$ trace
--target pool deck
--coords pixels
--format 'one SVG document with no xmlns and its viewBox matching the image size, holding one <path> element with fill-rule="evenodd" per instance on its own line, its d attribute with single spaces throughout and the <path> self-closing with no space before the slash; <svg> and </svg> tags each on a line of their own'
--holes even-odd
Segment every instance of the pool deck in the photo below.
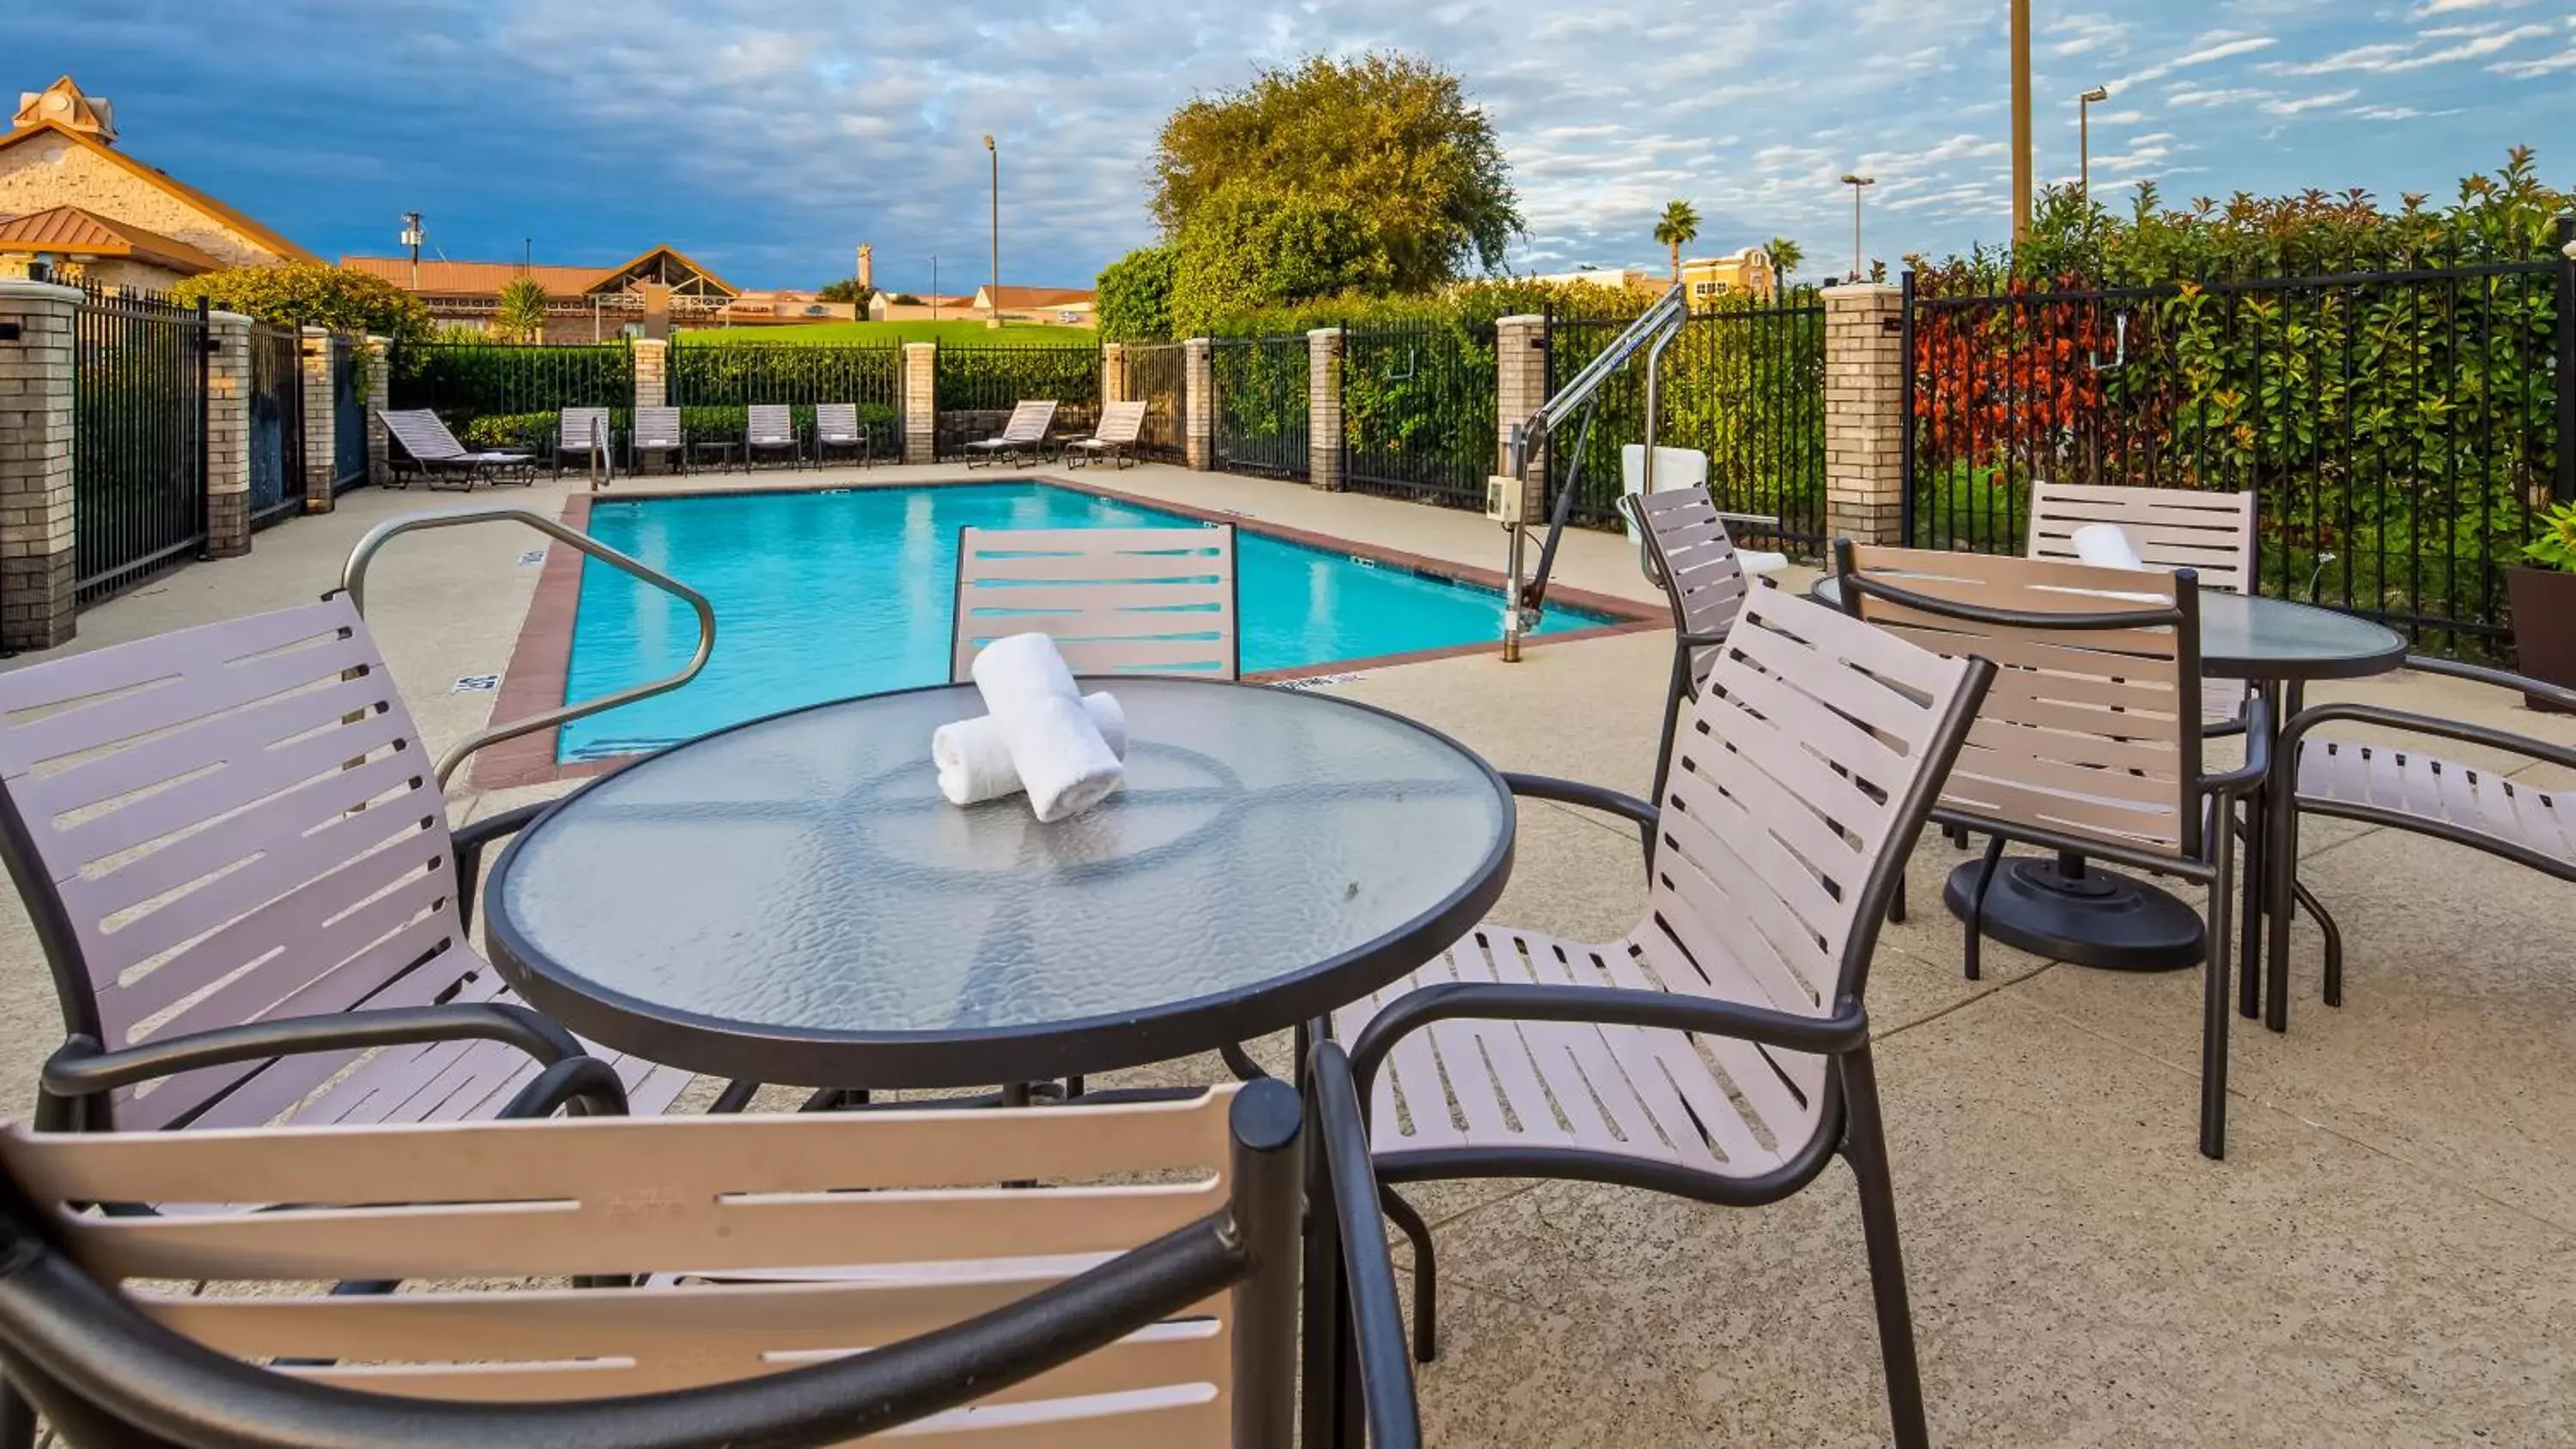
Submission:
<svg viewBox="0 0 2576 1449">
<path fill-rule="evenodd" d="M 2300 927 L 2291 1033 L 2236 1023 L 2228 1161 L 2195 1154 L 2198 975 L 2113 976 L 1989 948 L 1984 982 L 1962 980 L 1956 924 L 1931 907 L 1884 935 L 1870 1000 L 1935 1440 L 1985 1445 L 2532 1445 L 2576 1443 L 2576 971 L 2569 944 L 2570 887 L 2450 846 L 2331 821 L 2312 829 L 2303 876 L 2341 916 L 2349 947 L 2346 1006 L 2317 1003 L 2316 940 Z M 1886 1438 L 1866 1280 L 1849 1176 L 1836 1166 L 1811 1190 L 1770 1209 L 1730 1211 L 1587 1184 L 1442 1184 L 1418 1195 L 1441 1243 L 1444 1358 L 1421 1374 L 1428 1443 L 1454 1445 L 1874 1444 Z M 1517 666 L 1487 654 L 1375 668 L 1335 691 L 1418 716 L 1510 767 L 1645 787 L 1669 657 L 1660 631 L 1532 646 Z M 542 540 L 500 528 L 422 534 L 387 551 L 370 588 L 370 619 L 433 748 L 481 726 L 499 696 L 454 685 L 508 666 L 544 571 L 519 559 Z M 262 533 L 251 561 L 189 566 L 83 616 L 77 649 L 302 601 L 330 586 L 349 544 L 380 519 L 464 498 L 358 490 L 338 511 Z M 1476 567 L 1498 562 L 1498 532 L 1474 515 L 1258 480 L 1149 467 L 1098 476 L 1117 491 Z M 1608 940 L 1632 925 L 1642 899 L 1633 837 L 1552 803 L 1524 803 L 1516 874 L 1497 917 L 1569 936 Z M 40 952 L 14 907 L 0 924 L 0 1090 L 19 1111 L 61 1029 Z M 2334 690 L 2576 743 L 2576 722 L 2538 718 L 2489 692 L 2421 678 Z M 1651 604 L 1624 541 L 1586 533 L 1571 539 L 1560 577 L 1571 586 Z M 839 486 L 998 476 L 946 467 L 679 479 L 687 487 Z M 1917 853 L 1912 894 L 1926 908 L 1960 855 L 1935 838 Z M 562 791 L 557 784 L 456 793 L 460 819 Z M 571 490 L 544 483 L 471 498 L 558 511 Z M 2534 766 L 2515 778 L 2565 784 L 2568 773 Z M 671 486 L 621 479 L 621 495 Z"/>
</svg>

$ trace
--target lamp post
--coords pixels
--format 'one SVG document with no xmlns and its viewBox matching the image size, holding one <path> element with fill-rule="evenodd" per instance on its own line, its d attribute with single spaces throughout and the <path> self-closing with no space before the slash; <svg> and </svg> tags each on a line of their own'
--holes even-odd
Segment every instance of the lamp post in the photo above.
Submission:
<svg viewBox="0 0 2576 1449">
<path fill-rule="evenodd" d="M 1862 201 L 1865 188 L 1876 184 L 1876 178 L 1855 173 L 1847 173 L 1840 178 L 1841 183 L 1853 187 L 1854 209 L 1854 268 L 1851 275 L 1854 282 L 1862 280 L 1866 267 L 1862 226 Z"/>
<path fill-rule="evenodd" d="M 411 287 L 416 293 L 420 287 L 419 267 L 421 246 L 424 238 L 421 212 L 413 211 L 403 214 L 404 229 L 401 234 L 401 243 L 409 248 L 410 258 Z"/>
<path fill-rule="evenodd" d="M 933 284 L 930 295 L 930 303 L 931 319 L 934 323 L 938 320 L 939 290 L 938 258 L 935 254 L 930 257 Z"/>
<path fill-rule="evenodd" d="M 2086 202 L 2090 200 L 2089 177 L 2089 105 L 2107 101 L 2110 97 L 2109 88 L 2098 86 L 2079 94 L 2079 123 L 2080 191 Z"/>
<path fill-rule="evenodd" d="M 2011 0 L 2010 16 L 2013 207 L 2012 237 L 2016 244 L 2026 240 L 2030 228 L 2033 184 L 2033 157 L 2030 0 Z"/>
<path fill-rule="evenodd" d="M 988 326 L 999 327 L 998 208 L 998 152 L 994 136 L 989 132 L 981 137 L 991 159 L 991 291 L 988 297 Z"/>
</svg>

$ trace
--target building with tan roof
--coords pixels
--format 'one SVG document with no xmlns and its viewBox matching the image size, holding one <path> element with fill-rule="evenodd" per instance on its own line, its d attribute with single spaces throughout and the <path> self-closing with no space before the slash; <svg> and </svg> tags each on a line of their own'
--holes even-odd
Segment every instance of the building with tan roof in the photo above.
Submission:
<svg viewBox="0 0 2576 1449">
<path fill-rule="evenodd" d="M 489 329 L 496 315 L 502 290 L 521 277 L 534 278 L 548 293 L 546 343 L 592 342 L 625 334 L 654 332 L 656 319 L 671 327 L 717 326 L 742 291 L 671 246 L 656 246 L 616 267 L 601 268 L 508 262 L 452 261 L 364 255 L 342 256 L 339 266 L 378 277 L 419 295 L 437 325 Z"/>
</svg>

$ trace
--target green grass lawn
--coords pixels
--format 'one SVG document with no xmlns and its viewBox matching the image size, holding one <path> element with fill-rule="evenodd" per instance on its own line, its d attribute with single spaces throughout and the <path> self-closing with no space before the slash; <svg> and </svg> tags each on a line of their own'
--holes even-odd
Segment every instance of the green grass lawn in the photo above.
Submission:
<svg viewBox="0 0 2576 1449">
<path fill-rule="evenodd" d="M 930 341 L 962 346 L 1001 343 L 1020 345 L 1095 346 L 1098 340 L 1095 329 L 1025 324 L 988 329 L 981 320 L 892 322 L 834 322 L 784 326 L 763 326 L 681 331 L 677 336 L 684 345 L 763 345 L 858 346 Z"/>
</svg>

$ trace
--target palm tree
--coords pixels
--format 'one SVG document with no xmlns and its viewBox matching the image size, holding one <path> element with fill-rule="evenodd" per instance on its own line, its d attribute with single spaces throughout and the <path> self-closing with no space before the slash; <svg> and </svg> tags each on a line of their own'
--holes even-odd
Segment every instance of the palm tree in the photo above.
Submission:
<svg viewBox="0 0 2576 1449">
<path fill-rule="evenodd" d="M 1679 282 L 1680 248 L 1696 239 L 1701 219 L 1694 207 L 1685 200 L 1676 199 L 1668 202 L 1652 233 L 1655 240 L 1669 247 L 1672 281 Z"/>
<path fill-rule="evenodd" d="M 548 295 L 542 284 L 532 277 L 522 276 L 506 284 L 497 295 L 493 329 L 509 341 L 542 342 L 545 332 Z"/>
<path fill-rule="evenodd" d="M 1803 248 L 1795 240 L 1784 237 L 1774 237 L 1769 242 L 1766 249 L 1770 255 L 1776 275 L 1783 281 L 1803 264 Z"/>
</svg>

